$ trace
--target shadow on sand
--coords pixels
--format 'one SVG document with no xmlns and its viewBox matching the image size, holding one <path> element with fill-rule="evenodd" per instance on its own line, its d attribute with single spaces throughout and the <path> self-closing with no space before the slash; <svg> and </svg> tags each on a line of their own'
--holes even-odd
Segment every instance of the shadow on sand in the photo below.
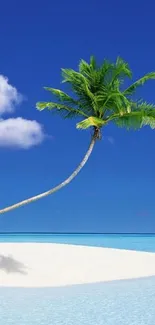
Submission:
<svg viewBox="0 0 155 325">
<path fill-rule="evenodd" d="M 13 257 L 9 256 L 0 255 L 0 270 L 5 271 L 7 273 L 19 273 L 23 275 L 27 275 L 27 267 L 22 263 L 14 259 Z"/>
</svg>

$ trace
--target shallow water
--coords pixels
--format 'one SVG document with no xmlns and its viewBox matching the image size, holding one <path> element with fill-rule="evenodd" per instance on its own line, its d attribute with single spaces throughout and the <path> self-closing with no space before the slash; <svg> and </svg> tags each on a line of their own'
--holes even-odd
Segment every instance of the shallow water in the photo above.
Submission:
<svg viewBox="0 0 155 325">
<path fill-rule="evenodd" d="M 83 285 L 79 285 L 61 288 L 23 289 L 9 288 L 0 288 L 0 325 L 86 325 L 155 325 L 155 277 L 142 279 L 123 281 L 117 281 L 106 283 Z"/>
<path fill-rule="evenodd" d="M 0 242 L 37 242 L 58 243 L 90 246 L 103 247 L 115 248 L 124 249 L 134 250 L 138 251 L 155 252 L 155 235 L 122 235 L 118 234 L 114 235 L 113 234 L 109 235 L 103 234 L 104 235 L 90 234 L 54 234 L 23 234 L 17 233 L 19 234 L 0 234 Z"/>
</svg>

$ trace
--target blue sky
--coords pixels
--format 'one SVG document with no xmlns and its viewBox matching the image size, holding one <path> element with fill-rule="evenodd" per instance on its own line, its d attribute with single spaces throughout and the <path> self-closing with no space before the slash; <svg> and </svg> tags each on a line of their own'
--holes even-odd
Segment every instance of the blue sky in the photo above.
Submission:
<svg viewBox="0 0 155 325">
<path fill-rule="evenodd" d="M 43 90 L 43 86 L 62 88 L 60 72 L 61 67 L 76 69 L 80 58 L 88 59 L 91 54 L 95 55 L 100 63 L 105 57 L 114 60 L 119 55 L 128 61 L 136 79 L 146 73 L 155 70 L 155 54 L 154 15 L 155 5 L 153 0 L 143 3 L 139 0 L 127 2 L 122 0 L 96 1 L 73 1 L 69 0 L 63 1 L 37 0 L 22 2 L 18 0 L 2 3 L 0 14 L 1 46 L 0 55 L 0 86 L 3 91 L 3 99 L 1 89 L 0 110 L 0 208 L 51 188 L 63 180 L 70 174 L 80 161 L 87 149 L 90 136 L 89 132 L 76 131 L 75 121 L 63 121 L 60 117 L 54 116 L 47 112 L 38 112 L 35 108 L 36 101 L 49 99 L 48 94 Z M 155 132 L 146 127 L 137 132 L 128 132 L 111 125 L 104 130 L 102 142 L 98 142 L 90 160 L 77 179 L 61 191 L 47 198 L 9 213 L 0 216 L 0 231 L 35 231 L 86 232 L 155 232 L 155 207 L 154 194 L 155 172 Z M 146 84 L 139 94 L 150 102 L 155 102 L 155 80 Z M 12 101 L 17 104 L 10 107 Z"/>
</svg>

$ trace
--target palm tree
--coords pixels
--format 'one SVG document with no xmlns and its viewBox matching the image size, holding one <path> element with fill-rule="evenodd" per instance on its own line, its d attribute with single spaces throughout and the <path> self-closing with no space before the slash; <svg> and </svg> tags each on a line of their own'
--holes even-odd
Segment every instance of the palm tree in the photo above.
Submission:
<svg viewBox="0 0 155 325">
<path fill-rule="evenodd" d="M 124 90 L 123 85 L 125 78 L 132 78 L 132 73 L 127 63 L 119 57 L 114 64 L 106 60 L 99 66 L 98 66 L 94 57 L 91 57 L 89 63 L 83 60 L 80 61 L 78 72 L 71 69 L 62 69 L 63 82 L 68 84 L 72 93 L 72 97 L 68 94 L 58 89 L 45 87 L 46 90 L 56 97 L 56 102 L 40 102 L 36 104 L 37 109 L 40 111 L 47 109 L 53 112 L 55 111 L 60 114 L 65 118 L 78 118 L 83 119 L 76 124 L 77 129 L 86 129 L 91 128 L 93 131 L 89 147 L 82 161 L 75 170 L 65 181 L 53 188 L 43 193 L 30 198 L 13 205 L 0 210 L 0 214 L 4 213 L 32 202 L 54 193 L 64 187 L 74 179 L 86 163 L 90 155 L 97 140 L 101 139 L 102 128 L 111 122 L 116 124 L 119 127 L 124 127 L 128 129 L 138 129 L 148 124 L 152 129 L 155 128 L 155 105 L 147 103 L 146 101 L 140 100 L 134 101 L 133 95 L 138 87 L 143 85 L 147 81 L 151 79 L 155 79 L 155 72 L 148 73 L 138 80 L 133 83 Z"/>
</svg>

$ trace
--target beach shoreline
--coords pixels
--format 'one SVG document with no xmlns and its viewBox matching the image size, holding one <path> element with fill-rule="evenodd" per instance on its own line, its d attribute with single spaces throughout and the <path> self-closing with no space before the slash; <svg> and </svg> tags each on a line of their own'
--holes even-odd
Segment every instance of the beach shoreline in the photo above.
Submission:
<svg viewBox="0 0 155 325">
<path fill-rule="evenodd" d="M 26 288 L 35 287 L 57 287 L 73 285 L 106 282 L 118 280 L 124 280 L 155 276 L 155 253 L 151 253 L 110 248 L 85 246 L 64 244 L 42 243 L 9 243 L 0 243 L 0 287 L 22 287 Z"/>
</svg>

